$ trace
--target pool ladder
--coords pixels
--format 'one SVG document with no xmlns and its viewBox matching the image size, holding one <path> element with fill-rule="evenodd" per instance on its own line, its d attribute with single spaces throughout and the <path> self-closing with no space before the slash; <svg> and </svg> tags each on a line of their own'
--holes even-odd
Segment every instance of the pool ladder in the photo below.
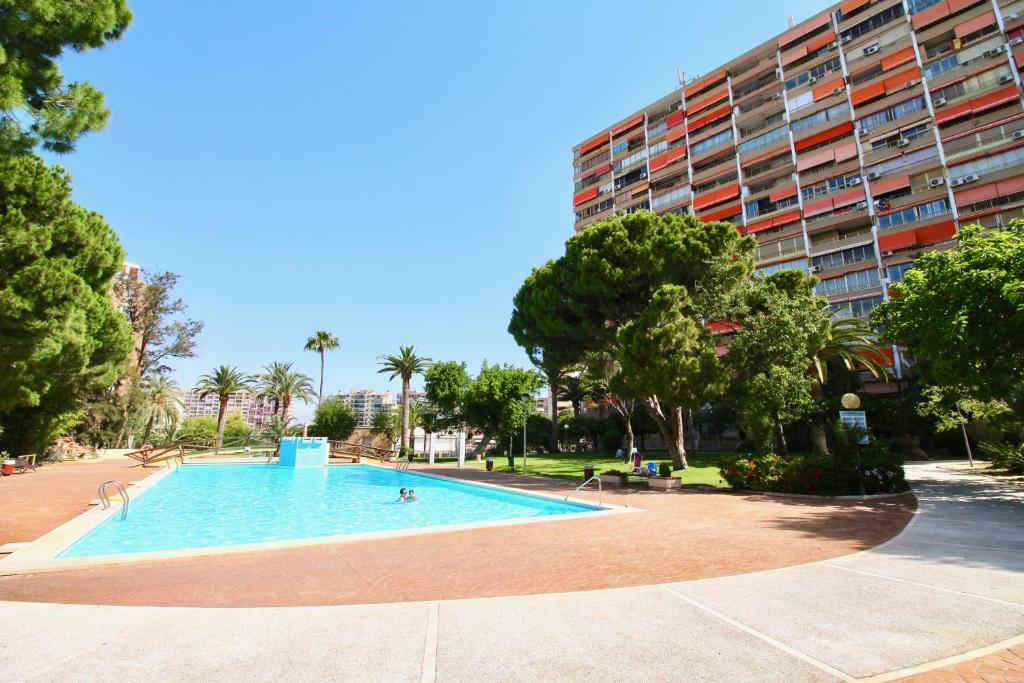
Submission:
<svg viewBox="0 0 1024 683">
<path fill-rule="evenodd" d="M 120 480 L 110 480 L 100 485 L 98 489 L 98 496 L 103 506 L 103 509 L 109 509 L 112 505 L 110 498 L 106 492 L 106 486 L 113 485 L 122 499 L 121 512 L 121 518 L 126 519 L 130 498 L 124 485 Z"/>
<path fill-rule="evenodd" d="M 395 466 L 395 470 L 396 474 L 400 471 L 408 470 L 412 460 L 409 458 L 405 460 L 400 460 L 396 461 Z"/>
<path fill-rule="evenodd" d="M 595 480 L 597 482 L 599 491 L 599 505 L 603 504 L 602 503 L 602 496 L 603 494 L 601 481 L 599 476 L 597 475 L 591 477 L 585 481 L 580 485 L 574 489 L 574 492 L 577 492 Z M 568 500 L 569 496 L 565 496 L 565 500 Z"/>
</svg>

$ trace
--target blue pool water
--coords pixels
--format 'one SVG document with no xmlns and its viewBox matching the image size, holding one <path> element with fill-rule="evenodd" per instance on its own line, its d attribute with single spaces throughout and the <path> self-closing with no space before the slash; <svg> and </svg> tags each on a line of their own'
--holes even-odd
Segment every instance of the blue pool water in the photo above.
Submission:
<svg viewBox="0 0 1024 683">
<path fill-rule="evenodd" d="M 598 508 L 374 467 L 361 465 L 297 469 L 280 465 L 183 465 L 129 505 L 128 517 L 113 516 L 64 551 L 60 557 L 78 557 L 242 544 L 487 521 L 594 511 Z M 399 489 L 414 488 L 419 500 L 412 503 L 398 502 Z"/>
</svg>

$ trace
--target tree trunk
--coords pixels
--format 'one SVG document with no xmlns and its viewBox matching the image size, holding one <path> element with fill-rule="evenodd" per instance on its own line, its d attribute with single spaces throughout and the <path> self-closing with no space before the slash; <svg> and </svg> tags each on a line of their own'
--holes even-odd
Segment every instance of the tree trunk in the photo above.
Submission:
<svg viewBox="0 0 1024 683">
<path fill-rule="evenodd" d="M 142 443 L 144 444 L 148 443 L 149 437 L 151 433 L 155 418 L 155 410 L 151 414 L 148 420 L 142 439 Z"/>
<path fill-rule="evenodd" d="M 402 381 L 402 420 L 401 453 L 408 456 L 409 438 L 410 407 L 409 405 L 410 377 L 403 376 Z"/>
<path fill-rule="evenodd" d="M 777 413 L 776 415 L 776 424 L 777 438 L 779 450 L 779 455 L 785 456 L 788 455 L 788 448 L 785 436 L 784 429 L 781 418 Z"/>
<path fill-rule="evenodd" d="M 814 452 L 818 455 L 829 455 L 829 450 L 825 431 L 821 426 L 814 422 L 810 422 L 809 427 L 811 434 Z"/>
<path fill-rule="evenodd" d="M 291 400 L 291 395 L 287 395 L 282 398 L 281 404 L 281 410 L 282 414 L 281 418 L 283 422 L 287 423 Z"/>
<path fill-rule="evenodd" d="M 666 416 L 656 396 L 647 397 L 647 402 L 651 413 L 665 441 L 673 463 L 673 469 L 688 469 L 684 439 L 684 422 L 681 408 L 675 407 L 671 408 L 668 415 Z"/>
<path fill-rule="evenodd" d="M 225 429 L 227 409 L 229 398 L 228 394 L 220 397 L 220 402 L 218 416 L 217 432 L 215 446 L 216 448 L 220 448 L 223 443 L 223 437 Z"/>
<path fill-rule="evenodd" d="M 625 450 L 627 459 L 631 457 L 634 446 L 634 435 L 631 420 L 631 416 L 629 412 L 623 412 L 623 416 L 625 421 L 626 435 L 626 448 Z"/>
<path fill-rule="evenodd" d="M 485 432 L 481 441 L 473 450 L 472 455 L 477 461 L 481 461 L 483 452 L 493 439 L 492 435 L 486 432 Z"/>
<path fill-rule="evenodd" d="M 559 432 L 557 400 L 557 373 L 552 374 L 550 372 L 548 376 L 550 400 L 551 432 L 551 444 L 552 452 L 556 452 L 560 451 L 559 440 L 560 436 Z"/>
<path fill-rule="evenodd" d="M 321 347 L 320 351 L 321 359 L 321 366 L 320 379 L 318 400 L 318 404 L 322 402 L 323 394 L 324 372 L 325 368 L 325 349 Z"/>
</svg>

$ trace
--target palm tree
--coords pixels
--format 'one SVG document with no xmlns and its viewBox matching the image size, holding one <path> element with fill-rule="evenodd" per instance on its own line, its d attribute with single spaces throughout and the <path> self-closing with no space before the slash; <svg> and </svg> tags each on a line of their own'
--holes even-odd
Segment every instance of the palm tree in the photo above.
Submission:
<svg viewBox="0 0 1024 683">
<path fill-rule="evenodd" d="M 222 446 L 229 399 L 232 393 L 250 389 L 253 380 L 233 366 L 222 365 L 218 367 L 211 373 L 202 376 L 197 386 L 201 390 L 200 399 L 212 394 L 219 396 L 219 404 L 216 441 L 215 445 L 218 449 Z"/>
<path fill-rule="evenodd" d="M 312 336 L 308 338 L 304 350 L 318 352 L 321 357 L 321 363 L 320 380 L 318 398 L 318 404 L 323 398 L 323 389 L 325 362 L 325 355 L 326 351 L 338 349 L 341 343 L 336 336 L 327 331 L 319 330 Z"/>
<path fill-rule="evenodd" d="M 298 399 L 306 403 L 315 396 L 311 377 L 292 369 L 294 363 L 274 362 L 264 367 L 264 372 L 258 376 L 258 390 L 261 395 L 272 398 L 275 402 L 275 414 L 279 406 L 282 419 L 287 420 L 293 399 Z"/>
<path fill-rule="evenodd" d="M 827 380 L 829 362 L 838 362 L 851 372 L 861 369 L 867 370 L 876 379 L 887 378 L 889 372 L 884 363 L 875 332 L 867 322 L 861 319 L 836 320 L 832 319 L 822 335 L 812 339 L 812 347 L 809 351 L 812 363 L 812 375 L 815 382 L 815 394 L 820 398 Z M 810 427 L 815 450 L 825 455 L 829 452 L 824 429 L 812 421 Z"/>
<path fill-rule="evenodd" d="M 143 445 L 148 442 L 155 424 L 166 424 L 176 421 L 182 406 L 178 385 L 172 380 L 165 376 L 155 376 L 147 385 L 144 390 L 144 396 L 143 413 L 148 415 L 147 421 L 142 440 Z"/>
<path fill-rule="evenodd" d="M 582 377 L 579 368 L 572 368 L 564 374 L 558 386 L 558 398 L 570 402 L 573 410 L 574 416 L 579 417 L 582 411 L 583 403 L 590 398 L 587 386 Z"/>
<path fill-rule="evenodd" d="M 399 354 L 382 356 L 378 358 L 380 368 L 378 372 L 382 374 L 390 373 L 390 380 L 400 376 L 402 380 L 402 412 L 401 451 L 402 455 L 407 454 L 409 443 L 410 407 L 409 399 L 410 383 L 413 374 L 423 374 L 430 366 L 432 362 L 429 358 L 417 356 L 414 352 L 413 346 L 400 346 Z"/>
</svg>

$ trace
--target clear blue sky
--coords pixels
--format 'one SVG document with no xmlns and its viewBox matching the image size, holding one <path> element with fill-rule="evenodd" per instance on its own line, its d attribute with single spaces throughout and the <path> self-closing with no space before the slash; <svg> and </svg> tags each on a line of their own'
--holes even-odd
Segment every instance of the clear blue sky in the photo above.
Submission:
<svg viewBox="0 0 1024 683">
<path fill-rule="evenodd" d="M 231 0 L 217 2 L 134 0 L 135 21 L 120 43 L 63 60 L 69 79 L 89 79 L 105 93 L 113 115 L 107 130 L 84 139 L 75 153 L 58 159 L 73 174 L 77 201 L 104 215 L 120 235 L 130 259 L 148 269 L 176 271 L 191 315 L 206 322 L 197 358 L 176 362 L 178 382 L 187 387 L 212 366 L 227 363 L 255 372 L 272 360 L 290 360 L 316 378 L 319 358 L 300 349 L 310 332 L 324 328 L 340 336 L 342 348 L 328 357 L 326 389 L 389 386 L 376 371 L 375 357 L 407 343 L 434 359 L 460 359 L 477 369 L 482 361 L 528 363 L 506 331 L 512 296 L 532 267 L 558 254 L 572 231 L 571 145 L 672 90 L 677 67 L 697 76 L 786 29 L 789 14 L 802 20 L 826 6 L 824 2 L 607 2 L 603 0 L 514 3 L 350 3 L 326 0 L 290 3 Z"/>
</svg>

